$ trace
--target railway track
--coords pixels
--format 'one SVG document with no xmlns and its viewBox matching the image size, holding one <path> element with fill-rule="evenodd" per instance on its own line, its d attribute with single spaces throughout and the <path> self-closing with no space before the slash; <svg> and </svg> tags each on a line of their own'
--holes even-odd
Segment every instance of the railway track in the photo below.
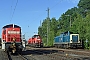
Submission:
<svg viewBox="0 0 90 60">
<path fill-rule="evenodd" d="M 90 60 L 90 51 L 85 50 L 81 49 L 65 49 L 51 48 L 30 48 L 31 50 L 35 50 L 32 52 L 37 53 L 40 55 L 41 55 L 45 56 L 40 58 L 43 58 L 41 60 L 45 58 L 49 58 L 45 60 L 56 60 L 60 59 L 69 60 Z M 38 56 L 39 58 L 41 57 L 39 56 Z M 34 57 L 35 57 L 35 56 L 34 55 Z"/>
<path fill-rule="evenodd" d="M 24 55 L 18 53 L 19 56 L 24 60 L 30 60 L 24 56 Z"/>
<path fill-rule="evenodd" d="M 49 50 L 45 49 L 47 50 L 43 49 L 35 48 L 37 49 L 33 49 L 32 51 L 33 53 L 32 54 L 33 58 L 36 58 L 38 60 L 59 60 L 64 59 L 65 60 L 70 59 L 64 55 L 66 54 L 61 52 L 59 55 L 57 50 Z M 36 53 L 38 54 L 35 54 Z M 62 53 L 62 54 L 61 55 L 61 53 Z"/>
<path fill-rule="evenodd" d="M 3 60 L 90 60 L 90 51 L 89 50 L 85 50 L 79 49 L 78 50 L 76 49 L 72 50 L 74 49 L 64 49 L 50 48 L 31 48 L 29 49 L 25 50 L 27 51 L 22 52 L 22 54 L 17 53 L 19 54 L 15 55 L 13 55 L 9 53 L 8 54 L 8 58 L 6 54 L 4 54 L 2 55 L 6 57 L 1 57 L 5 59 Z"/>
<path fill-rule="evenodd" d="M 2 50 L 0 50 L 0 60 L 8 60 L 8 56 L 7 56 L 6 52 L 5 52 Z"/>
<path fill-rule="evenodd" d="M 64 52 L 58 52 L 58 53 L 54 53 L 54 50 L 52 50 L 48 52 L 48 51 L 35 51 L 35 53 L 38 53 L 38 54 L 43 54 L 44 58 L 47 57 L 48 59 L 47 60 L 50 60 L 52 59 L 55 60 L 55 59 L 58 60 L 58 59 L 65 59 L 65 60 L 76 60 L 76 59 L 79 59 L 82 60 L 83 58 L 81 58 L 86 56 L 79 56 L 74 54 L 68 54 Z M 44 53 L 44 54 L 43 54 Z"/>
<path fill-rule="evenodd" d="M 16 54 L 12 54 L 9 52 L 7 52 L 8 58 L 8 60 L 30 60 L 28 58 L 23 55 L 18 53 Z"/>
</svg>

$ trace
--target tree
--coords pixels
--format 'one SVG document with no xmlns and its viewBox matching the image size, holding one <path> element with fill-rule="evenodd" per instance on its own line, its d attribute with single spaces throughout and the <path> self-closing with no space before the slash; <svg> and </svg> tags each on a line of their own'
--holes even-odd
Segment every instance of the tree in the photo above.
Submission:
<svg viewBox="0 0 90 60">
<path fill-rule="evenodd" d="M 80 0 L 78 4 L 78 7 L 82 9 L 84 9 L 84 11 L 90 10 L 90 0 Z"/>
<path fill-rule="evenodd" d="M 49 35 L 49 46 L 52 46 L 53 45 L 54 37 L 56 36 L 57 30 L 57 20 L 54 18 L 52 18 L 50 22 L 50 26 Z"/>
<path fill-rule="evenodd" d="M 46 46 L 47 40 L 47 19 L 44 19 L 41 27 L 40 25 L 38 28 L 38 33 L 41 37 L 43 41 L 43 42 Z"/>
<path fill-rule="evenodd" d="M 80 0 L 78 4 L 79 10 L 81 11 L 79 11 L 82 15 L 84 18 L 86 15 L 90 10 L 90 0 Z"/>
</svg>

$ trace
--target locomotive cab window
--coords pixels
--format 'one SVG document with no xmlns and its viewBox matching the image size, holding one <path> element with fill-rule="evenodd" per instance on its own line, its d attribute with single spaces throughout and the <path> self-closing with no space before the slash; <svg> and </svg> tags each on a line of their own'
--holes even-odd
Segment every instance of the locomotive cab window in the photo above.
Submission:
<svg viewBox="0 0 90 60">
<path fill-rule="evenodd" d="M 34 35 L 33 38 L 39 38 L 41 36 L 37 35 Z"/>
</svg>

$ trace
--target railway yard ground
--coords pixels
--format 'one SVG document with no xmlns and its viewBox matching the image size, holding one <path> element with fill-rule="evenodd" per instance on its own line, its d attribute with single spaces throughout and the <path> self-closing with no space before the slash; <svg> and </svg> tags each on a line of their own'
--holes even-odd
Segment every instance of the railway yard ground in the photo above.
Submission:
<svg viewBox="0 0 90 60">
<path fill-rule="evenodd" d="M 67 49 L 53 48 L 36 48 L 28 47 L 27 45 L 26 50 L 27 51 L 24 51 L 20 54 L 15 54 L 13 55 L 9 53 L 8 54 L 1 49 L 0 50 L 0 60 L 90 60 L 90 50 L 76 49 Z"/>
</svg>

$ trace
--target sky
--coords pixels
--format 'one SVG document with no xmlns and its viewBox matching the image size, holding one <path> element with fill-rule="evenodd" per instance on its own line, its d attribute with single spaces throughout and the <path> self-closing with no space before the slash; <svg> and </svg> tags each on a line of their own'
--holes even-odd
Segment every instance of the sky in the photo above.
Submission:
<svg viewBox="0 0 90 60">
<path fill-rule="evenodd" d="M 59 17 L 69 9 L 74 8 L 72 7 L 77 7 L 77 5 L 79 1 L 80 0 L 0 0 L 0 36 L 1 38 L 2 27 L 8 24 L 15 24 L 20 26 L 22 30 L 22 34 L 25 34 L 26 40 L 27 40 L 35 34 L 39 33 L 38 32 L 38 28 L 40 25 L 40 20 L 42 24 L 43 20 L 47 18 L 47 11 L 46 11 L 48 7 L 50 10 L 50 14 L 49 12 L 50 16 L 49 14 L 50 19 L 54 17 L 57 19 L 59 19 Z"/>
</svg>

